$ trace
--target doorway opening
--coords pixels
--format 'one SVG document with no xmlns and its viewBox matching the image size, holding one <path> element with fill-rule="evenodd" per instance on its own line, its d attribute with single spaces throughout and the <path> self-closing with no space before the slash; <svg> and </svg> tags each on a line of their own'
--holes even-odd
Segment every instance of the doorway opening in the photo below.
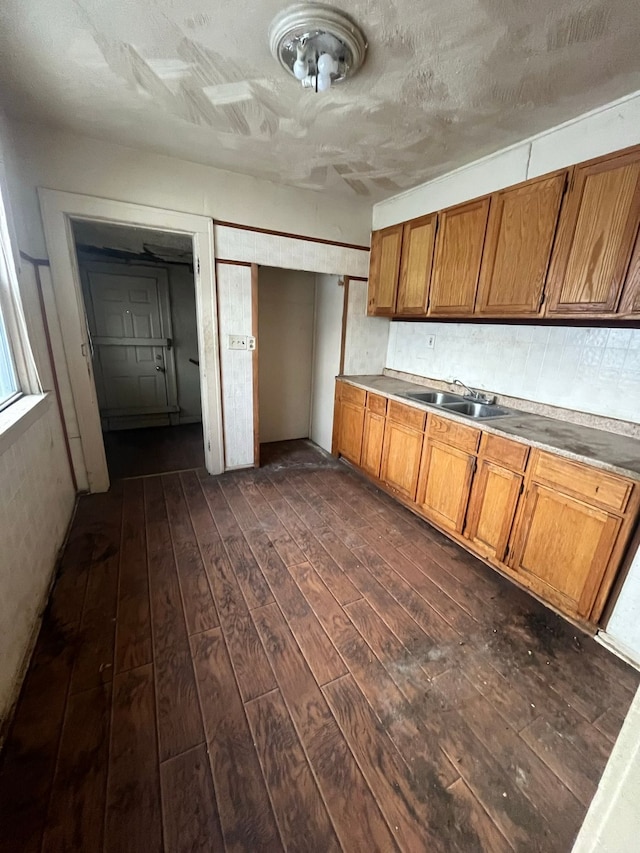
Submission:
<svg viewBox="0 0 640 853">
<path fill-rule="evenodd" d="M 335 377 L 340 371 L 343 330 L 344 286 L 339 276 L 260 266 L 257 277 L 258 343 L 256 354 L 258 362 L 258 402 L 255 428 L 259 436 L 260 460 L 266 462 L 276 459 L 283 465 L 289 457 L 292 463 L 304 457 L 298 452 L 300 441 L 309 440 L 330 453 L 331 447 Z"/>
<path fill-rule="evenodd" d="M 112 479 L 203 467 L 204 459 L 195 282 L 192 239 L 190 235 L 84 220 L 73 220 L 72 225 L 101 424 L 109 474 Z"/>
</svg>

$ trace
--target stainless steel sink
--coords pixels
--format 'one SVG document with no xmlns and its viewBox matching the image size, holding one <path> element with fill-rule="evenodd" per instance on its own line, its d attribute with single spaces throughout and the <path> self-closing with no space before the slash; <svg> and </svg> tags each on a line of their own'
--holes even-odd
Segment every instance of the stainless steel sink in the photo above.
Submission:
<svg viewBox="0 0 640 853">
<path fill-rule="evenodd" d="M 488 419 L 506 416 L 512 414 L 511 410 L 503 408 L 499 406 L 470 401 L 457 401 L 442 404 L 442 409 L 478 420 Z"/>
<path fill-rule="evenodd" d="M 416 392 L 410 391 L 405 393 L 406 397 L 413 400 L 439 406 L 451 403 L 459 403 L 464 402 L 464 398 L 459 395 L 443 392 L 433 390 L 433 391 Z"/>
</svg>

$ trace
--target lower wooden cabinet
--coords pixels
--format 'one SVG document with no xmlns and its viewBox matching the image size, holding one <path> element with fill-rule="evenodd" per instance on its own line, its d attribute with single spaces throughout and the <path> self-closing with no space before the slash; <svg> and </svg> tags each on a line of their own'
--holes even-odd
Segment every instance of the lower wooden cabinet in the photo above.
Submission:
<svg viewBox="0 0 640 853">
<path fill-rule="evenodd" d="M 634 485 L 624 478 L 597 470 L 541 451 L 536 451 L 531 464 L 529 482 L 518 516 L 509 564 L 525 584 L 566 613 L 585 620 L 596 621 L 600 616 L 621 557 L 636 511 L 633 505 L 628 513 Z M 637 504 L 637 494 L 631 503 Z"/>
<path fill-rule="evenodd" d="M 431 413 L 352 388 L 337 396 L 337 451 L 460 543 L 570 617 L 596 625 L 601 615 L 640 509 L 640 485 L 627 478 L 541 450 L 532 450 L 526 445 Z"/>
<path fill-rule="evenodd" d="M 426 438 L 421 466 L 417 498 L 417 503 L 420 509 L 426 516 L 445 528 L 462 532 L 476 459 L 475 455 L 445 444 Z"/>
<path fill-rule="evenodd" d="M 339 402 L 339 422 L 337 432 L 337 452 L 356 465 L 360 465 L 364 420 L 366 392 L 344 383 L 340 383 Z"/>
<path fill-rule="evenodd" d="M 523 483 L 523 477 L 520 473 L 509 470 L 488 459 L 479 461 L 468 510 L 465 535 L 479 552 L 502 563 L 506 555 L 510 536 Z"/>
<path fill-rule="evenodd" d="M 483 556 L 502 563 L 508 552 L 508 547 L 519 500 L 524 487 L 524 470 L 529 451 L 529 447 L 485 432 L 482 438 L 480 452 L 469 503 L 464 534 L 473 544 L 474 549 Z"/>
<path fill-rule="evenodd" d="M 369 394 L 364 417 L 364 425 L 360 467 L 370 475 L 378 479 L 380 475 L 385 426 L 386 400 L 375 395 Z M 380 404 L 381 399 L 385 405 Z"/>
<path fill-rule="evenodd" d="M 608 566 L 621 525 L 621 519 L 606 511 L 589 505 L 537 483 L 532 483 L 525 499 L 522 515 L 516 535 L 512 567 L 523 576 L 529 586 L 567 613 L 588 619 L 599 587 Z"/>
<path fill-rule="evenodd" d="M 421 419 L 415 420 L 418 410 L 392 402 L 385 427 L 380 479 L 394 491 L 411 501 L 415 501 L 424 435 L 423 431 L 425 415 L 421 414 Z M 406 414 L 406 421 L 402 418 Z"/>
</svg>

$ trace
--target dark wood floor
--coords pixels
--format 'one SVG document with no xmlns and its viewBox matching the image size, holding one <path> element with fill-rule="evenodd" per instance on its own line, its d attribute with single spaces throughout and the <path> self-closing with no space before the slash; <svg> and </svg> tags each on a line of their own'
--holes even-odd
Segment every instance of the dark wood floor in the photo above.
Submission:
<svg viewBox="0 0 640 853">
<path fill-rule="evenodd" d="M 151 475 L 204 467 L 204 451 L 202 423 L 173 426 L 111 431 L 103 434 L 109 474 L 112 480 L 116 479 Z"/>
<path fill-rule="evenodd" d="M 82 499 L 0 768 L 0 850 L 5 851 L 298 851 L 570 851 L 638 682 L 638 674 L 348 470 L 303 443 L 265 448 L 265 468 L 212 478 L 198 471 L 117 482 L 109 493 Z"/>
</svg>

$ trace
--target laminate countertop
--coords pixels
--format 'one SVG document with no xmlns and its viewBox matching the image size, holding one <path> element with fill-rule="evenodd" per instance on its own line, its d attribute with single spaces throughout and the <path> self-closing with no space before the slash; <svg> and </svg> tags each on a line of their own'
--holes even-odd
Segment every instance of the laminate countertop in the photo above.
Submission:
<svg viewBox="0 0 640 853">
<path fill-rule="evenodd" d="M 613 433 L 511 408 L 508 416 L 492 419 L 476 420 L 456 414 L 443 408 L 413 401 L 403 396 L 408 391 L 428 391 L 428 386 L 381 375 L 352 375 L 337 377 L 341 380 L 367 391 L 375 392 L 403 403 L 482 430 L 486 432 L 505 436 L 520 442 L 635 479 L 640 481 L 640 440 Z"/>
</svg>

